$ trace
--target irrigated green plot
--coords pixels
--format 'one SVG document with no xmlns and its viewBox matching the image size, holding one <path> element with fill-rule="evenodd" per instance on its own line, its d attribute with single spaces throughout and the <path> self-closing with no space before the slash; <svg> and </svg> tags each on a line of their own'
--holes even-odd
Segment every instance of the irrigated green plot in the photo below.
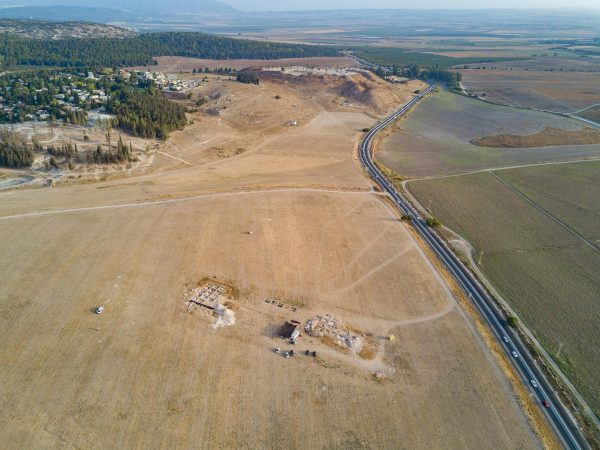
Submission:
<svg viewBox="0 0 600 450">
<path fill-rule="evenodd" d="M 484 169 L 551 161 L 600 157 L 600 145 L 581 145 L 555 146 L 521 149 L 508 149 L 479 147 L 469 143 L 472 139 L 502 134 L 525 135 L 537 133 L 547 127 L 569 130 L 577 130 L 581 125 L 573 119 L 546 113 L 493 105 L 477 100 L 445 91 L 441 91 L 426 99 L 399 124 L 401 130 L 385 140 L 377 156 L 378 160 L 401 175 L 415 177 L 459 173 Z"/>
<path fill-rule="evenodd" d="M 407 185 L 418 200 L 446 225 L 466 238 L 475 248 L 475 260 L 479 261 L 480 267 L 501 294 L 514 308 L 551 354 L 560 356 L 557 360 L 578 388 L 596 410 L 600 409 L 600 252 L 584 241 L 597 232 L 600 201 L 593 202 L 594 193 L 582 193 L 584 186 L 590 186 L 589 179 L 600 177 L 600 163 L 578 163 L 483 173 L 439 179 L 413 181 Z M 585 214 L 579 214 L 577 208 L 585 209 Z M 561 221 L 567 228 L 557 224 L 555 220 Z M 594 189 L 599 190 L 597 180 Z"/>
</svg>

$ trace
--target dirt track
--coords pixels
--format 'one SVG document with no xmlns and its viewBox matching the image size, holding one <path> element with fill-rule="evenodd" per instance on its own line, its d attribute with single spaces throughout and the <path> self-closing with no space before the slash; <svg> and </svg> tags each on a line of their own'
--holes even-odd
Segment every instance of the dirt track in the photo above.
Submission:
<svg viewBox="0 0 600 450">
<path fill-rule="evenodd" d="M 192 162 L 191 166 L 165 157 L 165 170 L 100 183 L 0 193 L 0 216 L 21 216 L 1 221 L 0 350 L 0 441 L 14 448 L 106 448 L 118 441 L 123 448 L 222 448 L 532 448 L 539 446 L 514 398 L 508 382 L 405 227 L 399 223 L 362 174 L 353 149 L 372 119 L 358 111 L 346 112 L 306 95 L 315 113 L 299 127 L 270 130 L 237 156 L 203 162 L 204 145 L 194 146 L 212 136 L 189 134 L 187 145 L 178 144 L 176 157 Z M 295 349 L 317 349 L 317 359 L 299 355 L 287 360 L 272 352 L 273 346 L 287 347 L 274 328 L 288 318 L 302 320 L 327 312 L 376 338 L 383 357 L 372 363 L 341 353 L 303 336 Z M 237 322 L 233 327 L 213 330 L 209 313 L 185 310 L 184 290 L 202 278 L 215 276 L 236 286 Z M 298 310 L 265 305 L 266 297 L 274 297 Z M 106 309 L 103 315 L 91 314 L 91 308 L 103 303 Z M 375 367 L 387 375 L 382 381 L 372 377 Z M 392 333 L 397 337 L 391 342 L 379 338 Z M 26 216 L 45 211 L 53 214 Z"/>
</svg>

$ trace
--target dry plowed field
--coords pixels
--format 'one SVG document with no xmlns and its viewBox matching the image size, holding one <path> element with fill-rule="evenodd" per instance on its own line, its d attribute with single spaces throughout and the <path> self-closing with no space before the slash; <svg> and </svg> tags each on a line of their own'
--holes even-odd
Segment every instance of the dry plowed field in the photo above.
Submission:
<svg viewBox="0 0 600 450">
<path fill-rule="evenodd" d="M 572 119 L 541 112 L 516 109 L 488 104 L 478 100 L 443 91 L 426 99 L 405 119 L 398 122 L 398 130 L 382 143 L 377 159 L 401 175 L 412 177 L 453 174 L 492 168 L 535 163 L 600 157 L 600 144 L 585 145 L 541 146 L 549 143 L 540 139 L 540 146 L 525 149 L 480 147 L 472 144 L 471 140 L 500 135 L 529 135 L 539 133 L 547 127 L 562 130 L 575 131 L 581 129 L 581 124 Z"/>
<path fill-rule="evenodd" d="M 503 371 L 405 225 L 401 224 L 363 176 L 355 151 L 362 129 L 374 121 L 360 111 L 342 112 L 328 99 L 327 106 L 295 86 L 299 96 L 312 105 L 300 127 L 259 129 L 242 154 L 215 160 L 203 158 L 209 135 L 200 124 L 174 136 L 171 156 L 155 156 L 162 171 L 95 183 L 39 189 L 5 191 L 0 194 L 0 440 L 5 448 L 313 448 L 317 449 L 480 448 L 533 448 L 540 447 Z M 294 348 L 278 336 L 277 328 L 289 319 L 301 321 L 329 313 L 359 332 L 376 347 L 371 360 L 303 335 Z M 186 292 L 204 278 L 227 284 L 237 293 L 228 303 L 236 315 L 235 325 L 214 329 L 212 312 L 200 307 L 187 311 Z M 250 109 L 218 118 L 215 133 L 235 141 L 240 139 L 232 120 Z M 247 86 L 235 92 L 240 103 L 259 92 Z M 284 87 L 265 84 L 265 102 Z M 288 360 L 272 350 L 277 347 L 298 352 Z M 394 94 L 406 101 L 412 86 Z M 106 308 L 100 316 L 91 311 L 99 304 Z M 317 357 L 304 356 L 304 349 L 316 350 Z M 264 302 L 274 298 L 283 306 Z"/>
<path fill-rule="evenodd" d="M 596 64 L 593 72 L 571 72 L 569 69 L 571 61 L 567 60 L 562 62 L 557 62 L 557 69 L 542 71 L 517 69 L 513 70 L 501 69 L 460 70 L 463 78 L 462 84 L 468 92 L 479 96 L 485 92 L 485 99 L 499 104 L 554 111 L 564 113 L 572 113 L 600 102 L 600 64 Z M 521 65 L 527 63 L 522 60 Z"/>
<path fill-rule="evenodd" d="M 507 170 L 441 179 L 416 181 L 408 184 L 410 191 L 446 225 L 467 239 L 475 248 L 474 259 L 493 284 L 532 330 L 595 409 L 600 407 L 600 350 L 600 307 L 598 301 L 600 290 L 600 211 L 597 201 L 600 183 L 600 162 L 580 163 Z"/>
</svg>

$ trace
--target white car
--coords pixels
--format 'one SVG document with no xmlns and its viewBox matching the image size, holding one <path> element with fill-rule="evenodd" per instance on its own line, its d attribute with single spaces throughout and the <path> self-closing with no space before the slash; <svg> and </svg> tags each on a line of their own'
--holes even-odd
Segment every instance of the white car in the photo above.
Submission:
<svg viewBox="0 0 600 450">
<path fill-rule="evenodd" d="M 503 338 L 502 338 L 504 342 L 508 343 L 509 341 L 509 340 L 507 336 L 503 336 Z"/>
<path fill-rule="evenodd" d="M 102 314 L 104 310 L 104 307 L 103 306 L 99 306 L 95 308 L 94 311 L 97 314 Z"/>
<path fill-rule="evenodd" d="M 518 353 L 515 351 L 513 351 L 511 352 L 513 357 L 518 358 Z"/>
<path fill-rule="evenodd" d="M 531 379 L 530 381 L 531 385 L 535 388 L 539 387 L 538 386 L 537 382 L 535 380 Z"/>
</svg>

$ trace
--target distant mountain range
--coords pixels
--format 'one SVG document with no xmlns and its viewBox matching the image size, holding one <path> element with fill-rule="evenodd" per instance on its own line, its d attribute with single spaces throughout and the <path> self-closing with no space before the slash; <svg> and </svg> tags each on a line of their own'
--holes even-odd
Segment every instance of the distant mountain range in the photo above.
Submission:
<svg viewBox="0 0 600 450">
<path fill-rule="evenodd" d="M 210 15 L 234 15 L 238 13 L 235 8 L 215 0 L 129 0 L 125 3 L 121 0 L 22 0 L 22 4 L 16 4 L 14 0 L 0 0 L 0 18 L 51 20 L 61 21 L 76 20 L 103 22 L 132 21 L 139 18 L 187 14 Z"/>
</svg>

